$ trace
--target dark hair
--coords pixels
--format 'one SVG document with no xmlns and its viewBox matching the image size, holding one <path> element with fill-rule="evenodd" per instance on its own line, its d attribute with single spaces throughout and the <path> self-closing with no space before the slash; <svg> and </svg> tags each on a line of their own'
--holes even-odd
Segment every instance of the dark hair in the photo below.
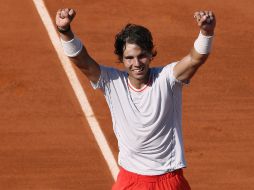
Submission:
<svg viewBox="0 0 254 190">
<path fill-rule="evenodd" d="M 119 61 L 122 62 L 123 58 L 123 53 L 127 42 L 128 43 L 135 44 L 139 46 L 142 50 L 149 54 L 153 57 L 155 57 L 157 53 L 154 49 L 153 39 L 150 31 L 146 28 L 142 26 L 133 24 L 127 24 L 115 37 L 115 43 L 114 45 L 115 49 L 114 53 L 118 56 Z"/>
</svg>

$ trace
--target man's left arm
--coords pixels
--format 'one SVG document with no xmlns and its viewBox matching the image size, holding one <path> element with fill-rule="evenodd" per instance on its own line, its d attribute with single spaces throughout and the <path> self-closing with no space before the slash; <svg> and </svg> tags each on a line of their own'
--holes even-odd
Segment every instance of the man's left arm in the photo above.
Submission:
<svg viewBox="0 0 254 190">
<path fill-rule="evenodd" d="M 178 63 L 174 68 L 174 74 L 175 78 L 179 80 L 184 82 L 190 80 L 196 72 L 201 65 L 206 61 L 209 55 L 212 43 L 216 21 L 214 13 L 211 11 L 199 11 L 194 13 L 194 18 L 195 18 L 200 29 L 200 33 L 194 44 L 194 46 L 191 50 L 189 54 L 186 56 L 180 61 Z"/>
</svg>

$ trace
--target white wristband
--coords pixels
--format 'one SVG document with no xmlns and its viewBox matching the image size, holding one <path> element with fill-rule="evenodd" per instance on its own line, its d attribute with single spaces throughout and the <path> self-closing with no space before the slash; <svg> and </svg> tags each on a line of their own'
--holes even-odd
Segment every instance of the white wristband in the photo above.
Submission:
<svg viewBox="0 0 254 190">
<path fill-rule="evenodd" d="M 213 36 L 207 36 L 203 35 L 200 31 L 198 38 L 195 41 L 194 46 L 195 50 L 200 54 L 208 54 L 211 50 L 213 38 Z"/>
<path fill-rule="evenodd" d="M 78 55 L 82 50 L 83 46 L 82 42 L 76 37 L 73 38 L 73 39 L 69 41 L 65 41 L 61 39 L 60 38 L 62 46 L 65 54 L 69 57 L 74 57 Z"/>
</svg>

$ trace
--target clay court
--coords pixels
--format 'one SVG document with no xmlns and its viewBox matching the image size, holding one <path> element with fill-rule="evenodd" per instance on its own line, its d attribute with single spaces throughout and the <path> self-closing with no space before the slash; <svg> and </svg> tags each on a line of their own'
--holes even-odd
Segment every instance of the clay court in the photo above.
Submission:
<svg viewBox="0 0 254 190">
<path fill-rule="evenodd" d="M 63 7 L 71 7 L 77 11 L 77 16 L 73 24 L 73 30 L 82 40 L 90 53 L 99 63 L 110 66 L 121 67 L 113 53 L 114 36 L 126 23 L 135 23 L 143 25 L 149 28 L 153 34 L 158 54 L 151 66 L 160 66 L 178 60 L 188 53 L 199 31 L 193 19 L 193 13 L 197 10 L 213 10 L 217 18 L 217 24 L 212 53 L 209 59 L 192 80 L 190 85 L 183 90 L 183 128 L 187 167 L 184 172 L 193 190 L 237 190 L 254 189 L 254 143 L 253 139 L 254 129 L 254 16 L 253 12 L 254 4 L 253 0 L 232 1 L 170 0 L 141 0 L 137 1 L 109 0 L 102 1 L 86 0 L 45 0 L 46 7 L 53 21 L 57 10 Z M 0 0 L 1 25 L 0 34 L 0 158 L 0 189 L 17 190 L 109 190 L 114 182 L 112 175 L 91 130 L 45 28 L 32 0 Z M 77 74 L 116 161 L 118 152 L 117 143 L 113 132 L 110 114 L 102 93 L 93 90 L 89 82 L 78 70 Z"/>
</svg>

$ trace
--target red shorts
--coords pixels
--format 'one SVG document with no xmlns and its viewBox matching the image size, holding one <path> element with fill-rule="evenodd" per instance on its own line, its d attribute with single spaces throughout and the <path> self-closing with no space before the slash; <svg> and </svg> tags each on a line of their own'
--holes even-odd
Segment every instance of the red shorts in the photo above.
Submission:
<svg viewBox="0 0 254 190">
<path fill-rule="evenodd" d="M 183 170 L 181 169 L 168 173 L 162 175 L 152 176 L 141 175 L 130 172 L 120 167 L 120 171 L 118 175 L 116 183 L 113 185 L 112 190 L 189 190 L 191 189 L 186 179 L 184 178 L 183 174 Z"/>
</svg>

